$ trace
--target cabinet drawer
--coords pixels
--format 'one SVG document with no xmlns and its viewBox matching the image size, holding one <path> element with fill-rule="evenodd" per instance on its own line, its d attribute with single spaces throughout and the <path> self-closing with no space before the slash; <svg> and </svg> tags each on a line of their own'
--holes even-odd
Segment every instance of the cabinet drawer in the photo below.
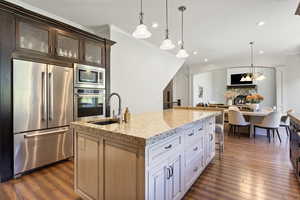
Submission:
<svg viewBox="0 0 300 200">
<path fill-rule="evenodd" d="M 199 134 L 200 134 L 200 135 L 204 133 L 205 131 L 206 126 L 205 121 L 200 121 L 202 122 L 197 122 L 199 123 L 195 124 L 194 131 L 196 135 Z"/>
<path fill-rule="evenodd" d="M 185 148 L 186 148 L 192 144 L 198 141 L 199 140 L 199 136 L 200 136 L 199 132 L 195 131 L 195 128 L 193 128 L 185 130 L 184 135 L 185 144 Z"/>
<path fill-rule="evenodd" d="M 200 137 L 197 143 L 194 144 L 188 147 L 185 151 L 185 160 L 187 167 L 191 161 L 195 159 L 200 159 L 203 151 L 203 140 L 202 142 L 203 137 Z"/>
<path fill-rule="evenodd" d="M 157 144 L 154 146 L 149 148 L 149 161 L 152 163 L 154 163 L 159 160 L 163 158 L 164 156 L 169 154 L 170 153 L 176 152 L 178 150 L 181 143 L 181 137 L 179 136 L 177 136 L 173 138 L 161 143 Z"/>
<path fill-rule="evenodd" d="M 203 167 L 202 166 L 202 158 L 200 158 L 192 161 L 185 169 L 185 188 L 187 189 L 191 188 L 190 187 L 198 177 L 202 171 Z"/>
</svg>

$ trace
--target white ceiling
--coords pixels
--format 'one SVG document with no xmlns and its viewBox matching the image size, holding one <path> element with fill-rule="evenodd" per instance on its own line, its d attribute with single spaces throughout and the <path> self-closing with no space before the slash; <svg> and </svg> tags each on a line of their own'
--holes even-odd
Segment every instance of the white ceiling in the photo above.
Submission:
<svg viewBox="0 0 300 200">
<path fill-rule="evenodd" d="M 208 58 L 210 63 L 219 63 L 236 58 L 249 58 L 249 49 L 248 45 L 249 41 L 256 41 L 255 47 L 257 56 L 270 56 L 295 55 L 300 54 L 300 16 L 294 15 L 298 2 L 297 0 L 206 0 L 169 0 L 170 8 L 170 29 L 171 39 L 177 43 L 180 35 L 179 28 L 180 17 L 177 7 L 181 5 L 187 5 L 187 10 L 185 16 L 185 39 L 186 49 L 190 52 L 191 56 L 188 60 L 189 64 L 203 63 L 204 58 Z M 85 26 L 95 26 L 105 24 L 113 24 L 130 33 L 133 31 L 138 22 L 138 6 L 139 0 L 28 0 L 21 0 L 24 2 Z M 144 0 L 145 22 L 153 33 L 153 37 L 148 41 L 159 46 L 164 36 L 164 0 Z M 155 21 L 159 23 L 160 27 L 156 29 L 151 29 L 151 23 Z M 260 21 L 265 21 L 265 25 L 260 27 L 256 25 Z M 198 55 L 191 55 L 194 50 L 198 51 Z M 259 55 L 259 50 L 266 52 L 262 55 Z"/>
</svg>

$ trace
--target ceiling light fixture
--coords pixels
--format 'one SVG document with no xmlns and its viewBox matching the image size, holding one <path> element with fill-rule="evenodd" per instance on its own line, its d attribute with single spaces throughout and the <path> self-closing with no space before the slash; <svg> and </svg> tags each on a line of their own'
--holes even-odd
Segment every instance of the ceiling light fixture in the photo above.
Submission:
<svg viewBox="0 0 300 200">
<path fill-rule="evenodd" d="M 246 82 L 252 81 L 256 81 L 254 80 L 260 81 L 265 80 L 263 79 L 267 79 L 266 78 L 263 73 L 259 72 L 256 72 L 256 69 L 253 63 L 254 63 L 253 52 L 254 52 L 253 50 L 254 46 L 254 42 L 253 41 L 248 44 L 250 44 L 251 52 L 251 60 L 250 73 L 247 73 L 243 76 L 242 77 L 240 81 L 243 82 L 248 81 Z"/>
<path fill-rule="evenodd" d="M 193 55 L 197 55 L 199 53 L 197 51 L 193 51 Z"/>
<path fill-rule="evenodd" d="M 152 24 L 152 28 L 158 28 L 159 26 L 160 25 L 156 22 L 153 22 Z"/>
<path fill-rule="evenodd" d="M 136 28 L 132 35 L 134 35 L 132 36 L 138 39 L 145 39 L 151 37 L 152 34 L 151 33 L 148 29 L 146 25 L 144 25 L 143 21 L 144 15 L 143 11 L 142 7 L 143 9 L 143 4 L 142 0 L 141 0 L 140 7 L 139 20 L 139 24 Z"/>
<path fill-rule="evenodd" d="M 178 8 L 181 13 L 181 42 L 180 49 L 177 54 L 176 57 L 181 58 L 185 58 L 189 57 L 189 55 L 185 49 L 184 48 L 184 42 L 183 38 L 184 38 L 183 32 L 184 28 L 183 30 L 184 26 L 183 13 L 186 9 L 186 7 L 185 6 L 181 6 Z"/>
<path fill-rule="evenodd" d="M 264 52 L 265 51 L 261 50 L 260 49 L 259 54 L 264 54 Z"/>
<path fill-rule="evenodd" d="M 204 62 L 208 62 L 208 59 L 206 58 L 205 57 Z"/>
<path fill-rule="evenodd" d="M 262 26 L 266 24 L 265 23 L 264 21 L 261 21 L 257 23 L 258 26 Z"/>
<path fill-rule="evenodd" d="M 163 40 L 163 42 L 161 44 L 160 49 L 165 50 L 170 50 L 175 48 L 175 46 L 172 41 L 169 37 L 169 32 L 168 17 L 168 0 L 166 0 L 166 28 L 165 32 L 166 30 L 165 40 Z"/>
</svg>

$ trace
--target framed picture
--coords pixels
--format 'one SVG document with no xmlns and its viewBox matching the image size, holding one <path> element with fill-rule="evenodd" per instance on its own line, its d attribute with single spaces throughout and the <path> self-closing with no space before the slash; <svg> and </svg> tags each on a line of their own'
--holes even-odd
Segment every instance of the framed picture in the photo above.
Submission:
<svg viewBox="0 0 300 200">
<path fill-rule="evenodd" d="M 198 96 L 199 98 L 203 98 L 204 88 L 202 86 L 198 86 Z"/>
</svg>

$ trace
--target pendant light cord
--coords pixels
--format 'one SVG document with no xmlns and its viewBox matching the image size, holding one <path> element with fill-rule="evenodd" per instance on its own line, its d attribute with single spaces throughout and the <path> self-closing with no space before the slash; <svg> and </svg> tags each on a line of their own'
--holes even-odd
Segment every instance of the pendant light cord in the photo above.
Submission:
<svg viewBox="0 0 300 200">
<path fill-rule="evenodd" d="M 253 48 L 254 42 L 252 42 L 254 41 L 250 42 L 251 52 L 251 62 L 252 76 L 254 76 L 255 72 L 254 63 Z"/>
<path fill-rule="evenodd" d="M 181 12 L 181 47 L 183 50 L 184 46 L 184 40 L 183 42 L 184 34 L 183 32 L 184 28 L 183 26 L 184 26 L 183 22 L 184 24 L 183 18 L 183 14 L 184 10 L 181 10 L 182 14 Z"/>
<path fill-rule="evenodd" d="M 141 0 L 140 3 L 140 24 L 143 24 L 143 14 L 144 16 L 143 9 L 143 0 Z"/>
<path fill-rule="evenodd" d="M 168 0 L 166 0 L 166 39 L 170 38 L 169 37 L 169 31 L 168 18 Z"/>
</svg>

